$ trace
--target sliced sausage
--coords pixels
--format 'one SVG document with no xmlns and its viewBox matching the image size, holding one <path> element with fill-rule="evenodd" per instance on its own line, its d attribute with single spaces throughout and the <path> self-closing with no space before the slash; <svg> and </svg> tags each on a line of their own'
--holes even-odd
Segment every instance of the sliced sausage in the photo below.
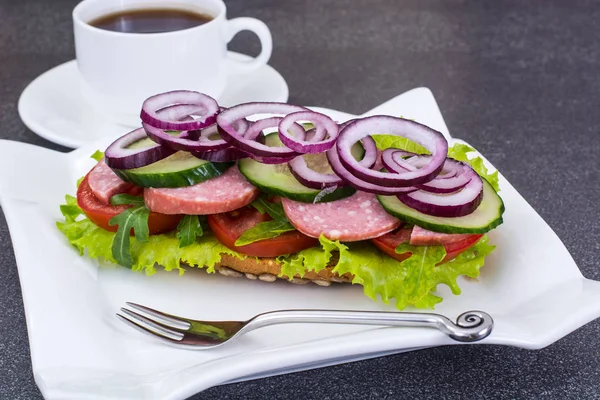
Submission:
<svg viewBox="0 0 600 400">
<path fill-rule="evenodd" d="M 471 234 L 449 234 L 434 232 L 415 225 L 410 236 L 410 244 L 415 245 L 443 245 L 455 243 L 460 242 L 475 235 Z"/>
<path fill-rule="evenodd" d="M 89 186 L 93 194 L 102 202 L 109 205 L 110 198 L 114 195 L 127 192 L 134 187 L 134 185 L 124 181 L 120 178 L 105 164 L 104 160 L 101 160 L 89 173 L 87 178 Z"/>
<path fill-rule="evenodd" d="M 220 176 L 195 185 L 178 188 L 145 188 L 144 193 L 144 198 L 146 205 L 151 211 L 166 214 L 207 215 L 232 211 L 247 205 L 257 198 L 260 192 L 243 177 L 235 165 Z"/>
<path fill-rule="evenodd" d="M 400 225 L 401 221 L 387 213 L 378 202 L 374 194 L 358 191 L 353 195 L 347 198 L 331 202 L 312 204 L 299 202 L 287 199 L 282 199 L 282 204 L 286 215 L 293 226 L 305 235 L 317 238 L 322 234 L 330 240 L 353 241 L 366 240 L 380 236 L 395 229 Z"/>
</svg>

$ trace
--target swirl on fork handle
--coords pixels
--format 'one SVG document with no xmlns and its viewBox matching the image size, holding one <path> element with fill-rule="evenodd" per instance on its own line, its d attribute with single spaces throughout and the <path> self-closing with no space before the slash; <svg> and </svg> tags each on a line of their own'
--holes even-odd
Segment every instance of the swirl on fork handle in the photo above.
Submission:
<svg viewBox="0 0 600 400">
<path fill-rule="evenodd" d="M 469 311 L 460 315 L 457 319 L 456 324 L 452 323 L 448 324 L 444 323 L 445 327 L 440 327 L 440 329 L 445 330 L 448 335 L 453 339 L 462 342 L 473 342 L 481 340 L 488 336 L 491 332 L 494 324 L 494 322 L 491 316 L 485 312 L 481 311 Z"/>
</svg>

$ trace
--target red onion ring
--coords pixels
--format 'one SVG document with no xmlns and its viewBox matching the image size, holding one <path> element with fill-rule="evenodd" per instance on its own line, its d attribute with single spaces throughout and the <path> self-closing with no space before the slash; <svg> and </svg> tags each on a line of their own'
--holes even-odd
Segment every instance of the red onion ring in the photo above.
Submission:
<svg viewBox="0 0 600 400">
<path fill-rule="evenodd" d="M 338 175 L 330 173 L 320 173 L 308 167 L 307 163 L 304 156 L 298 156 L 289 162 L 290 173 L 303 185 L 310 188 L 323 190 L 322 189 L 335 186 L 340 187 L 345 185 L 342 179 Z"/>
<path fill-rule="evenodd" d="M 234 147 L 228 147 L 228 148 L 217 150 L 211 151 L 207 151 L 191 152 L 196 157 L 207 161 L 216 162 L 229 162 L 236 161 L 240 159 L 248 157 L 248 155 L 242 151 Z"/>
<path fill-rule="evenodd" d="M 353 119 L 351 119 L 347 121 L 340 124 L 337 125 L 339 125 L 339 129 L 340 131 L 346 127 L 346 126 L 355 121 L 359 119 L 357 118 Z"/>
<path fill-rule="evenodd" d="M 313 154 L 325 152 L 331 148 L 335 143 L 339 134 L 339 129 L 337 124 L 329 117 L 323 114 L 312 111 L 302 111 L 290 113 L 279 123 L 279 136 L 283 144 L 295 151 L 302 154 L 309 153 Z M 292 125 L 301 120 L 307 120 L 311 122 L 315 125 L 315 132 L 310 141 L 291 135 L 289 131 Z"/>
<path fill-rule="evenodd" d="M 218 135 L 220 139 L 220 137 L 216 123 L 204 128 L 197 130 L 193 130 L 181 133 L 178 137 L 183 138 L 200 141 L 214 141 L 214 139 L 210 139 L 211 136 Z M 242 120 L 235 121 L 236 129 L 242 133 L 240 134 L 244 134 L 250 125 L 249 121 L 245 119 L 240 119 Z"/>
<path fill-rule="evenodd" d="M 474 172 L 471 167 L 461 162 L 448 158 L 447 157 L 442 170 L 436 178 L 426 183 L 415 185 L 420 189 L 434 193 L 451 193 L 461 189 L 467 185 L 472 178 Z M 420 156 L 415 162 L 419 168 L 418 163 L 427 162 L 426 160 L 428 156 Z"/>
<path fill-rule="evenodd" d="M 202 104 L 174 104 L 157 110 L 156 114 L 159 118 L 172 120 L 178 122 L 192 122 L 196 120 L 191 115 L 200 115 L 207 112 L 207 108 Z"/>
<path fill-rule="evenodd" d="M 335 173 L 346 183 L 360 190 L 371 193 L 385 195 L 395 195 L 403 193 L 409 193 L 418 190 L 416 187 L 390 187 L 382 186 L 363 181 L 352 174 L 345 168 L 340 159 L 336 145 L 326 152 L 327 157 L 330 164 Z"/>
<path fill-rule="evenodd" d="M 244 138 L 251 140 L 255 140 L 264 130 L 269 128 L 278 127 L 280 123 L 283 119 L 283 117 L 272 117 L 253 122 L 248 128 L 244 134 L 243 133 Z M 299 123 L 294 123 L 288 128 L 291 130 L 294 137 L 303 138 L 307 135 L 303 127 Z"/>
<path fill-rule="evenodd" d="M 469 183 L 472 175 L 470 172 L 471 168 L 464 164 L 453 159 L 447 158 L 439 175 L 429 182 L 417 185 L 416 187 L 425 191 L 436 193 L 451 193 L 459 190 Z M 387 149 L 383 151 L 382 162 L 385 168 L 394 172 L 400 172 L 416 170 L 428 164 L 431 156 L 427 155 L 420 155 L 395 149 Z M 407 155 L 411 158 L 404 159 Z"/>
<path fill-rule="evenodd" d="M 207 139 L 203 140 L 194 140 L 189 138 L 191 134 L 187 131 L 183 131 L 177 136 L 173 136 L 167 133 L 162 129 L 154 127 L 146 123 L 142 123 L 143 128 L 147 134 L 153 141 L 171 149 L 191 152 L 220 150 L 230 146 L 224 139 L 212 140 Z M 199 135 L 203 135 L 201 131 Z"/>
<path fill-rule="evenodd" d="M 391 152 L 392 162 L 389 162 L 389 155 L 384 163 L 387 164 L 386 168 L 394 171 L 394 163 L 400 165 L 402 168 L 409 167 L 404 170 L 412 170 L 423 167 L 428 161 L 424 160 L 430 155 L 423 155 L 395 149 L 387 149 L 383 152 Z M 451 178 L 457 175 L 457 170 L 454 168 L 450 168 L 443 167 L 442 171 L 437 175 L 435 179 L 444 179 Z M 453 160 L 448 158 L 447 159 L 444 166 L 448 160 Z"/>
<path fill-rule="evenodd" d="M 251 124 L 247 119 L 243 118 L 236 121 L 235 120 L 234 126 L 238 133 L 244 136 Z M 215 122 L 215 127 L 216 125 L 216 120 Z M 218 126 L 217 129 L 218 131 Z"/>
<path fill-rule="evenodd" d="M 473 212 L 479 205 L 483 198 L 483 183 L 481 177 L 471 168 L 463 164 L 465 168 L 465 174 L 469 178 L 469 182 L 461 189 L 452 193 L 438 194 L 420 190 L 410 193 L 397 196 L 400 201 L 406 205 L 420 212 L 430 215 L 442 217 L 459 217 L 467 215 Z"/>
<path fill-rule="evenodd" d="M 261 163 L 266 164 L 282 164 L 287 163 L 293 160 L 297 155 L 290 156 L 288 157 L 266 157 L 258 156 L 247 153 L 245 153 L 246 155 L 255 160 Z"/>
<path fill-rule="evenodd" d="M 447 142 L 441 133 L 421 124 L 405 119 L 388 116 L 372 116 L 351 122 L 340 133 L 336 146 L 341 162 L 350 173 L 359 179 L 377 186 L 394 187 L 405 187 L 430 181 L 439 173 L 447 156 L 448 148 Z M 416 171 L 408 171 L 400 173 L 389 173 L 372 170 L 361 165 L 352 156 L 350 149 L 355 142 L 375 133 L 384 133 L 403 137 L 413 141 L 425 147 L 432 155 L 429 164 Z"/>
<path fill-rule="evenodd" d="M 307 111 L 305 107 L 296 106 L 283 103 L 266 103 L 257 102 L 253 103 L 247 103 L 232 107 L 220 113 L 217 117 L 217 124 L 222 138 L 237 148 L 247 153 L 254 159 L 258 161 L 267 163 L 286 162 L 299 154 L 292 149 L 285 147 L 270 147 L 251 139 L 247 138 L 238 132 L 234 125 L 237 120 L 258 114 L 287 114 L 299 111 Z"/>
<path fill-rule="evenodd" d="M 180 131 L 197 130 L 210 125 L 214 123 L 219 109 L 216 100 L 209 96 L 199 92 L 179 90 L 163 93 L 151 97 L 145 100 L 143 104 L 140 116 L 143 122 L 155 128 L 166 130 L 176 130 Z M 202 118 L 182 121 L 182 118 L 192 115 L 198 115 Z"/>
<path fill-rule="evenodd" d="M 305 140 L 311 142 L 319 141 L 323 140 L 326 136 L 327 135 L 327 131 L 322 126 L 318 126 L 318 127 L 313 128 L 306 131 L 306 133 Z"/>
<path fill-rule="evenodd" d="M 143 148 L 128 149 L 127 147 L 143 139 L 147 138 L 146 132 L 141 127 L 126 134 L 115 141 L 105 150 L 105 162 L 110 168 L 121 169 L 131 169 L 145 166 L 160 160 L 174 153 L 174 151 L 166 147 L 156 144 Z"/>
<path fill-rule="evenodd" d="M 219 136 L 219 137 L 218 141 L 220 138 L 216 124 L 213 124 L 196 132 L 200 132 L 197 136 L 197 140 L 203 142 L 208 142 L 213 141 L 215 140 L 209 138 L 215 136 Z"/>
<path fill-rule="evenodd" d="M 365 152 L 364 156 L 359 162 L 360 165 L 366 168 L 370 168 L 374 166 L 377 160 L 378 156 L 378 151 L 375 140 L 370 136 L 368 136 L 360 140 Z"/>
<path fill-rule="evenodd" d="M 397 173 L 401 173 L 409 171 L 416 171 L 418 168 L 403 158 L 408 156 L 412 157 L 417 155 L 414 153 L 392 148 L 388 148 L 383 151 L 381 160 L 384 167 L 389 171 Z"/>
<path fill-rule="evenodd" d="M 339 176 L 334 173 L 320 173 L 308 167 L 305 156 L 298 156 L 289 162 L 290 171 L 297 180 L 305 186 L 316 189 L 323 189 L 334 186 L 341 187 L 347 185 Z M 361 141 L 365 153 L 363 157 L 358 163 L 366 167 L 371 167 L 375 164 L 377 157 L 377 150 L 375 141 L 370 136 Z"/>
</svg>

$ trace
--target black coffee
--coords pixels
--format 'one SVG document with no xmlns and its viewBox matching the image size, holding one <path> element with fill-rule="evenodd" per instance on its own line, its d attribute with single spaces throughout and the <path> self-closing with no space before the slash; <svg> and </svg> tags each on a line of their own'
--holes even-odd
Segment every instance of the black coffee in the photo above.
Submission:
<svg viewBox="0 0 600 400">
<path fill-rule="evenodd" d="M 136 9 L 121 11 L 106 15 L 95 19 L 89 22 L 90 25 L 101 29 L 118 32 L 135 33 L 158 33 L 176 31 L 195 27 L 207 23 L 213 19 L 211 16 L 190 10 L 176 9 L 166 9 Z"/>
</svg>

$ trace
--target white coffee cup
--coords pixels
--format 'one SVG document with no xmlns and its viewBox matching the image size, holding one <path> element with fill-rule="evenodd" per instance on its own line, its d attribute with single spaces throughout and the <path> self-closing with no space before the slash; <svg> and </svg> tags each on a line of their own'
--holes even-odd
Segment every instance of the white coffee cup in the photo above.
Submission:
<svg viewBox="0 0 600 400">
<path fill-rule="evenodd" d="M 218 99 L 225 89 L 229 73 L 247 73 L 267 63 L 272 51 L 272 38 L 268 27 L 260 20 L 245 17 L 226 20 L 226 5 L 220 0 L 178 0 L 174 2 L 162 0 L 84 0 L 74 8 L 73 17 L 76 55 L 83 95 L 89 103 L 108 118 L 123 125 L 136 126 L 140 124 L 139 114 L 143 100 L 154 94 L 180 89 L 200 91 Z M 90 22 L 100 17 L 124 10 L 135 9 L 166 8 L 170 7 L 198 12 L 209 15 L 214 19 L 201 25 L 183 30 L 161 33 L 127 33 L 110 31 L 91 26 Z M 235 61 L 227 56 L 227 43 L 241 30 L 253 31 L 261 41 L 262 51 L 256 58 L 245 61 Z"/>
</svg>

